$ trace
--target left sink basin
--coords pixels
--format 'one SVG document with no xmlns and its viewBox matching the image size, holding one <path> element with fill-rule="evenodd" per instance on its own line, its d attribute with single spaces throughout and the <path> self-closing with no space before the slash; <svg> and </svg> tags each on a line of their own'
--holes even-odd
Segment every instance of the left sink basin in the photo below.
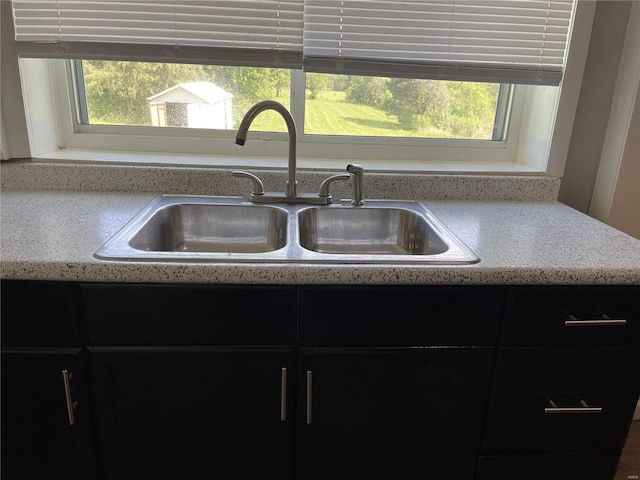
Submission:
<svg viewBox="0 0 640 480">
<path fill-rule="evenodd" d="M 274 207 L 237 205 L 178 204 L 164 207 L 156 211 L 153 215 L 132 237 L 128 244 L 134 249 L 149 251 L 258 253 L 276 250 L 286 245 L 287 213 Z"/>
<path fill-rule="evenodd" d="M 288 211 L 275 206 L 255 205 L 234 197 L 207 197 L 162 195 L 153 199 L 116 234 L 97 251 L 95 257 L 103 259 L 169 260 L 177 261 L 199 259 L 199 260 L 236 257 L 252 260 L 252 255 L 262 256 L 282 249 L 287 245 L 288 231 Z"/>
</svg>

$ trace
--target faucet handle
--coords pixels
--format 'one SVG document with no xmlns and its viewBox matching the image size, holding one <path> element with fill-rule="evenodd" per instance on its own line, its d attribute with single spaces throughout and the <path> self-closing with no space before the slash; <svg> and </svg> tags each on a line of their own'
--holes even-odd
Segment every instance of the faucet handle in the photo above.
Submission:
<svg viewBox="0 0 640 480">
<path fill-rule="evenodd" d="M 326 198 L 330 199 L 331 195 L 329 191 L 330 184 L 338 180 L 348 180 L 352 177 L 347 174 L 337 174 L 339 175 L 334 175 L 327 178 L 321 183 L 320 188 L 319 197 Z"/>
<path fill-rule="evenodd" d="M 253 189 L 251 193 L 252 196 L 258 196 L 264 194 L 264 187 L 263 183 L 260 178 L 253 174 L 245 171 L 240 171 L 236 170 L 232 171 L 232 175 L 236 177 L 247 178 L 253 181 Z"/>
</svg>

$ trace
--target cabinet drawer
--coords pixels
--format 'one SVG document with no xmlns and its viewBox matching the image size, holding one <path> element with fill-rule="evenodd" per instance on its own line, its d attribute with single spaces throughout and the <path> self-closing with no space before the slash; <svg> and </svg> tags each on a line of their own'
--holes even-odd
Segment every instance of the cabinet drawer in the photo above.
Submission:
<svg viewBox="0 0 640 480">
<path fill-rule="evenodd" d="M 530 287 L 514 288 L 510 293 L 509 304 L 502 342 L 509 345 L 566 345 L 617 344 L 640 345 L 640 287 L 585 287 Z"/>
<path fill-rule="evenodd" d="M 567 480 L 613 480 L 617 467 L 620 452 L 616 452 L 542 455 L 516 455 L 489 457 L 480 457 L 478 465 L 476 480 Z"/>
<path fill-rule="evenodd" d="M 594 451 L 612 449 L 622 449 L 638 398 L 640 379 L 637 372 L 640 361 L 640 347 L 603 347 L 601 348 L 499 349 L 487 413 L 483 449 L 484 453 L 556 452 L 570 450 Z"/>
<path fill-rule="evenodd" d="M 478 345 L 495 345 L 504 305 L 505 290 L 500 287 L 426 287 L 310 287 L 302 289 L 300 331 L 301 343 L 305 345 L 354 346 Z"/>
<path fill-rule="evenodd" d="M 3 280 L 1 284 L 2 299 L 1 303 L 2 347 L 71 347 L 80 345 L 80 338 L 76 322 L 76 312 L 74 296 L 74 288 L 71 283 L 59 282 Z"/>
<path fill-rule="evenodd" d="M 296 343 L 296 289 L 292 287 L 234 286 L 162 285 L 90 284 L 81 284 L 88 328 L 89 345 L 129 345 L 133 346 L 170 345 L 275 345 Z"/>
</svg>

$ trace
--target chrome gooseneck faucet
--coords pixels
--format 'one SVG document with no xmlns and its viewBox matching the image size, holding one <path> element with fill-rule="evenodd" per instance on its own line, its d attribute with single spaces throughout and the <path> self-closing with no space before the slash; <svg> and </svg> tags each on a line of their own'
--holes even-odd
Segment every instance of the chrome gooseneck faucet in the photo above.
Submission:
<svg viewBox="0 0 640 480">
<path fill-rule="evenodd" d="M 297 193 L 296 168 L 296 152 L 297 132 L 294 120 L 290 112 L 281 103 L 274 101 L 268 100 L 257 103 L 247 111 L 241 122 L 236 135 L 236 144 L 241 145 L 245 145 L 248 130 L 251 124 L 258 114 L 266 110 L 274 110 L 280 114 L 284 119 L 286 124 L 289 136 L 288 178 L 286 185 L 286 197 L 296 197 Z"/>
<path fill-rule="evenodd" d="M 233 176 L 245 178 L 251 180 L 254 185 L 248 200 L 257 203 L 296 203 L 322 205 L 328 205 L 332 203 L 332 196 L 329 190 L 334 181 L 354 179 L 354 199 L 351 205 L 358 206 L 364 205 L 362 198 L 362 180 L 363 168 L 359 165 L 351 165 L 347 168 L 348 174 L 338 174 L 327 178 L 321 183 L 319 194 L 303 193 L 298 195 L 297 190 L 296 170 L 297 166 L 296 151 L 297 132 L 295 122 L 291 114 L 285 106 L 275 101 L 268 100 L 257 103 L 249 109 L 243 118 L 236 134 L 236 144 L 245 146 L 248 129 L 255 118 L 262 112 L 266 110 L 276 110 L 284 119 L 288 130 L 289 141 L 288 176 L 285 193 L 278 192 L 265 192 L 263 183 L 260 178 L 251 173 L 243 171 L 232 171 Z"/>
</svg>

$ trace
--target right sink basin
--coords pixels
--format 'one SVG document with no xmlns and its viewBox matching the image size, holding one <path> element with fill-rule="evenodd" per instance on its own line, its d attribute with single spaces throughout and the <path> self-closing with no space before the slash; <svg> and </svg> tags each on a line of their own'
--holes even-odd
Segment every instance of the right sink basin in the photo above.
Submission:
<svg viewBox="0 0 640 480">
<path fill-rule="evenodd" d="M 344 204 L 333 205 L 326 207 L 310 207 L 299 210 L 297 214 L 298 232 L 297 243 L 306 251 L 302 257 L 314 257 L 319 261 L 332 261 L 340 263 L 417 263 L 452 264 L 476 263 L 480 259 L 454 235 L 434 216 L 417 202 L 409 201 L 380 201 L 368 201 L 364 207 L 354 207 Z"/>
<path fill-rule="evenodd" d="M 430 226 L 425 217 L 413 211 L 402 208 L 384 207 L 374 207 L 370 208 L 308 208 L 298 213 L 299 241 L 302 248 L 321 253 L 330 254 L 395 255 L 431 255 L 445 253 L 448 249 L 447 244 Z"/>
</svg>

